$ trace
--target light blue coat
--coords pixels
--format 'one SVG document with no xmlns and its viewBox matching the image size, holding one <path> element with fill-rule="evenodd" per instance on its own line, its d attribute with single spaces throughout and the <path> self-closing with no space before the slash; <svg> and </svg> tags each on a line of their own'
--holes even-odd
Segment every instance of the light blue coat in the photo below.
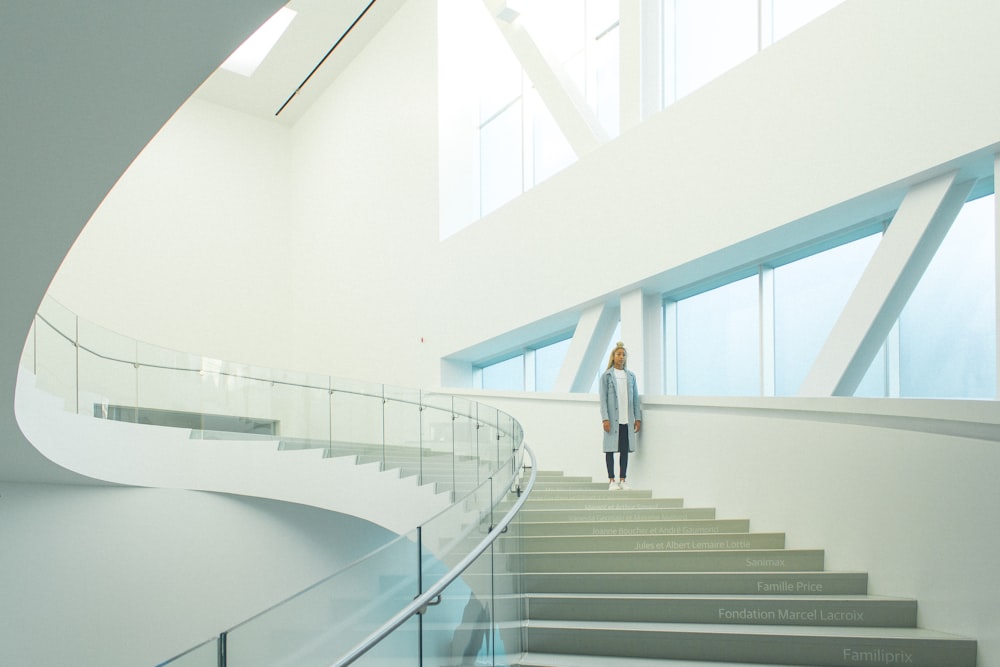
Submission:
<svg viewBox="0 0 1000 667">
<path fill-rule="evenodd" d="M 602 420 L 608 420 L 611 425 L 610 432 L 604 433 L 603 442 L 603 452 L 617 452 L 619 423 L 617 384 L 614 377 L 613 366 L 600 375 L 599 386 L 600 405 Z M 630 413 L 628 417 L 629 451 L 634 452 L 636 448 L 637 438 L 634 427 L 635 421 L 641 421 L 641 407 L 635 374 L 625 368 L 629 395 L 628 404 Z"/>
</svg>

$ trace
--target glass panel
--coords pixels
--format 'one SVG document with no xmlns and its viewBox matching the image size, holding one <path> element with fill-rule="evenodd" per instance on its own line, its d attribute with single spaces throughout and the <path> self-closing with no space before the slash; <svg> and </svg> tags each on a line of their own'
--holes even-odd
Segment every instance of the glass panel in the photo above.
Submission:
<svg viewBox="0 0 1000 667">
<path fill-rule="evenodd" d="M 882 235 L 875 234 L 774 269 L 775 318 L 775 391 L 777 396 L 787 396 L 796 394 L 865 268 L 874 254 Z"/>
<path fill-rule="evenodd" d="M 481 215 L 486 215 L 521 194 L 523 187 L 522 162 L 522 103 L 518 99 L 491 120 L 482 126 L 480 133 L 481 187 Z"/>
<path fill-rule="evenodd" d="M 756 275 L 677 302 L 678 358 L 678 388 L 681 395 L 760 395 L 758 291 L 758 279 Z"/>
<path fill-rule="evenodd" d="M 19 363 L 19 368 L 31 374 L 35 374 L 35 333 L 38 323 L 36 317 L 31 323 Z"/>
<path fill-rule="evenodd" d="M 189 650 L 182 654 L 176 657 L 159 664 L 158 667 L 165 667 L 169 665 L 171 667 L 218 667 L 219 649 L 217 638 L 214 638 L 198 646 Z"/>
<path fill-rule="evenodd" d="M 417 569 L 416 532 L 397 539 L 327 579 L 240 625 L 228 633 L 227 648 L 229 663 L 247 667 L 283 664 L 307 667 L 314 665 L 326 667 L 337 658 L 345 654 L 412 601 L 417 593 Z M 391 635 L 366 656 L 370 664 L 378 664 L 377 658 L 415 656 L 417 651 L 416 626 L 409 623 Z"/>
<path fill-rule="evenodd" d="M 605 353 L 601 359 L 597 373 L 595 375 L 590 391 L 595 394 L 599 392 L 599 387 L 598 383 L 601 375 L 607 370 L 612 353 L 618 342 L 624 342 L 627 351 L 629 347 L 629 342 L 621 340 L 621 322 L 619 321 L 611 338 Z"/>
<path fill-rule="evenodd" d="M 542 102 L 536 90 L 532 87 L 527 96 L 527 121 L 531 130 L 531 146 L 532 164 L 528 165 L 530 177 L 526 180 L 532 185 L 536 185 L 574 162 L 576 155 L 546 106 Z"/>
<path fill-rule="evenodd" d="M 420 391 L 416 390 L 385 386 L 384 423 L 385 442 L 384 449 L 384 469 L 399 468 L 401 476 L 417 476 L 418 483 L 423 484 L 423 455 L 420 439 L 422 419 Z"/>
<path fill-rule="evenodd" d="M 672 45 L 669 39 L 664 40 L 666 49 L 676 50 L 676 93 L 678 98 L 686 95 L 752 56 L 758 49 L 758 10 L 756 0 L 676 0 L 674 40 Z"/>
<path fill-rule="evenodd" d="M 56 397 L 64 399 L 64 409 L 75 412 L 77 403 L 76 346 L 76 318 L 74 314 L 53 300 L 45 299 L 39 308 L 35 325 L 35 367 L 37 388 Z"/>
<path fill-rule="evenodd" d="M 331 446 L 332 408 L 329 378 L 324 376 L 249 368 L 243 368 L 236 371 L 243 374 L 239 386 L 244 404 L 245 417 L 258 423 L 268 420 L 275 423 L 274 432 L 281 436 L 282 448 L 323 448 Z"/>
<path fill-rule="evenodd" d="M 81 319 L 79 326 L 80 353 L 79 360 L 80 386 L 80 414 L 96 417 L 116 419 L 122 417 L 124 421 L 134 422 L 135 411 L 137 396 L 136 341 L 109 331 Z"/>
<path fill-rule="evenodd" d="M 620 126 L 619 116 L 620 100 L 619 35 L 620 31 L 617 27 L 608 31 L 591 44 L 590 71 L 590 84 L 587 91 L 588 104 L 594 109 L 601 124 L 609 137 L 614 138 L 619 134 Z"/>
<path fill-rule="evenodd" d="M 480 24 L 474 24 L 482 27 L 478 35 L 480 74 L 478 95 L 479 99 L 479 124 L 485 123 L 520 96 L 523 72 L 520 63 L 512 52 L 502 34 L 491 21 Z"/>
<path fill-rule="evenodd" d="M 776 41 L 796 30 L 842 2 L 844 0 L 773 0 L 773 37 Z"/>
<path fill-rule="evenodd" d="M 564 361 L 572 339 L 567 339 L 537 349 L 535 353 L 535 384 L 537 392 L 549 392 L 553 390 L 559 372 Z"/>
<path fill-rule="evenodd" d="M 491 471 L 496 470 L 502 458 L 499 447 L 500 433 L 498 427 L 499 411 L 483 404 L 477 404 L 477 417 L 479 425 L 477 433 L 477 445 L 480 461 Z"/>
<path fill-rule="evenodd" d="M 424 664 L 440 666 L 472 664 L 478 659 L 492 665 L 492 634 L 491 623 L 493 603 L 492 558 L 489 549 L 473 563 L 463 574 L 443 592 L 441 604 L 429 609 L 424 626 Z M 493 511 L 495 489 L 508 486 L 509 473 L 504 473 L 502 481 L 489 479 L 472 493 L 425 524 L 423 531 L 424 558 L 423 563 L 425 588 L 430 586 L 469 554 L 487 536 L 498 517 Z"/>
<path fill-rule="evenodd" d="M 482 368 L 482 384 L 484 390 L 501 390 L 524 391 L 524 362 L 523 355 L 518 356 Z"/>
<path fill-rule="evenodd" d="M 482 462 L 479 455 L 478 438 L 479 424 L 477 416 L 478 404 L 467 399 L 454 397 L 454 445 L 456 472 L 456 499 L 464 496 L 476 488 L 491 473 L 487 465 Z"/>
<path fill-rule="evenodd" d="M 886 345 L 883 344 L 865 375 L 855 391 L 853 396 L 872 398 L 883 398 L 888 396 L 887 358 Z"/>
<path fill-rule="evenodd" d="M 903 311 L 900 320 L 900 394 L 909 397 L 994 398 L 996 383 L 996 330 L 994 236 L 994 195 L 966 203 Z"/>
<path fill-rule="evenodd" d="M 330 397 L 332 439 L 330 456 L 357 456 L 359 464 L 383 460 L 384 424 L 382 386 L 378 384 L 337 379 L 334 384 L 334 390 Z"/>
<path fill-rule="evenodd" d="M 522 3 L 518 10 L 522 12 L 522 21 L 536 44 L 558 64 L 564 64 L 584 49 L 585 19 L 583 8 L 579 0 L 547 0 L 543 2 Z"/>
<path fill-rule="evenodd" d="M 421 436 L 423 457 L 422 461 L 423 483 L 436 483 L 438 492 L 456 491 L 456 460 L 453 454 L 454 441 L 451 396 L 423 392 L 421 397 L 422 403 L 421 421 L 422 425 Z"/>
<path fill-rule="evenodd" d="M 523 548 L 521 542 L 521 521 L 516 517 L 508 526 L 507 532 L 498 538 L 493 547 L 493 607 L 494 611 L 493 644 L 495 648 L 496 665 L 508 665 L 525 649 L 521 623 L 527 617 L 526 602 L 523 596 Z M 509 504 L 513 504 L 515 497 L 512 493 Z"/>
</svg>

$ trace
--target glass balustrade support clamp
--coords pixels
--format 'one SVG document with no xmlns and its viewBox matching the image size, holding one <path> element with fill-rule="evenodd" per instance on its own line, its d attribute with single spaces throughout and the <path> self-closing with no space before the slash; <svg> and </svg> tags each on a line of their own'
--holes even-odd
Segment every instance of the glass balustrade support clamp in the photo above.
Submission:
<svg viewBox="0 0 1000 667">
<path fill-rule="evenodd" d="M 415 612 L 416 614 L 421 615 L 425 614 L 429 606 L 435 606 L 441 603 L 442 599 L 441 594 L 438 594 L 432 599 L 427 602 L 422 606 L 418 608 Z M 421 596 L 417 596 L 413 599 L 416 599 Z"/>
</svg>

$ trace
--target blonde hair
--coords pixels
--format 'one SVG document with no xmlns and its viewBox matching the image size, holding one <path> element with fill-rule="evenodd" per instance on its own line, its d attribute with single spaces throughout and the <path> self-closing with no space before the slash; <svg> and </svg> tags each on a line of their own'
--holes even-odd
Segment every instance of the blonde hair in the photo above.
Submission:
<svg viewBox="0 0 1000 667">
<path fill-rule="evenodd" d="M 612 368 L 614 361 L 614 355 L 617 350 L 620 349 L 625 353 L 625 359 L 623 363 L 623 368 L 627 367 L 627 352 L 622 341 L 619 341 L 611 352 L 608 363 L 607 368 L 608 369 Z"/>
</svg>

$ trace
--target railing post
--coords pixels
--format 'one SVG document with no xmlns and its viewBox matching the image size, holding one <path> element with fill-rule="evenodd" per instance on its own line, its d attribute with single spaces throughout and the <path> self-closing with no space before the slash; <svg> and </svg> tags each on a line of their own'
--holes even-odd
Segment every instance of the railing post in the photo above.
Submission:
<svg viewBox="0 0 1000 667">
<path fill-rule="evenodd" d="M 422 576 L 422 526 L 417 526 L 417 581 L 418 585 L 417 598 L 423 593 Z M 419 667 L 423 667 L 423 613 L 418 613 L 418 647 L 417 654 Z"/>
<path fill-rule="evenodd" d="M 221 632 L 218 638 L 217 645 L 217 654 L 218 658 L 217 661 L 218 667 L 227 667 L 227 632 Z"/>
</svg>

